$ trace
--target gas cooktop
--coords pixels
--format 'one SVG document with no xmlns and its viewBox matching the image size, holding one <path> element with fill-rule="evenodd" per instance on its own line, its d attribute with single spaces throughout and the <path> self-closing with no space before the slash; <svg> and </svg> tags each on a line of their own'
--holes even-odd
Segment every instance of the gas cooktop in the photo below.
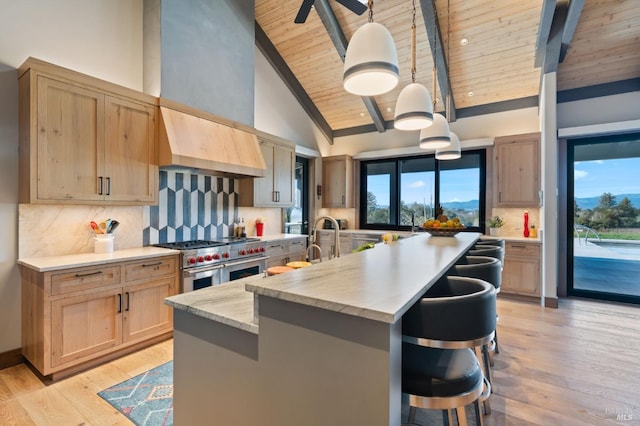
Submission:
<svg viewBox="0 0 640 426">
<path fill-rule="evenodd" d="M 242 237 L 225 237 L 218 240 L 194 240 L 190 241 L 158 243 L 153 246 L 181 250 L 190 250 L 213 247 L 250 242 L 260 241 L 260 238 Z"/>
</svg>

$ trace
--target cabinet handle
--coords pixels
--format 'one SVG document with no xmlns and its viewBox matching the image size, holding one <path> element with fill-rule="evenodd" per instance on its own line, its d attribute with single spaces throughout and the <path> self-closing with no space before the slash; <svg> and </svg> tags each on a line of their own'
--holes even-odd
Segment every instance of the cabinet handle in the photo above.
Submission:
<svg viewBox="0 0 640 426">
<path fill-rule="evenodd" d="M 99 184 L 98 195 L 103 195 L 103 178 L 101 175 L 99 178 Z"/>
<path fill-rule="evenodd" d="M 142 264 L 143 269 L 144 268 L 158 266 L 163 264 L 163 262 L 161 261 L 158 262 L 150 264 Z"/>
<path fill-rule="evenodd" d="M 342 198 L 342 205 L 345 205 L 345 195 L 343 195 Z"/>
<path fill-rule="evenodd" d="M 109 177 L 106 178 L 107 184 L 107 190 L 106 195 L 110 195 L 111 183 L 111 178 Z"/>
<path fill-rule="evenodd" d="M 501 192 L 499 192 L 498 195 L 498 202 L 501 202 Z"/>
<path fill-rule="evenodd" d="M 86 277 L 95 275 L 99 275 L 102 274 L 102 271 L 94 271 L 96 272 L 92 272 L 83 274 L 75 274 L 75 277 L 78 278 Z"/>
<path fill-rule="evenodd" d="M 125 311 L 129 311 L 130 307 L 130 296 L 129 292 L 126 292 L 126 307 Z"/>
<path fill-rule="evenodd" d="M 278 191 L 276 191 L 276 202 L 280 202 L 280 192 Z"/>
<path fill-rule="evenodd" d="M 272 191 L 272 202 L 277 202 L 276 195 L 276 191 Z"/>
<path fill-rule="evenodd" d="M 523 249 L 527 247 L 524 245 L 518 245 L 512 244 L 511 247 L 514 248 L 523 248 Z"/>
<path fill-rule="evenodd" d="M 118 309 L 117 313 L 122 313 L 122 294 L 119 293 L 117 296 L 118 296 Z"/>
</svg>

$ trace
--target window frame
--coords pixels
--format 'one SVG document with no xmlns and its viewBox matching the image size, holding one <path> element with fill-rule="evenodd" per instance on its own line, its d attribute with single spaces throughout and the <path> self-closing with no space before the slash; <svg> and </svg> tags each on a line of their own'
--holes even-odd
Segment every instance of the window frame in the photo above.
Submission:
<svg viewBox="0 0 640 426">
<path fill-rule="evenodd" d="M 440 205 L 440 163 L 449 163 L 449 160 L 435 160 L 435 153 L 426 155 L 393 157 L 360 161 L 360 188 L 358 212 L 359 224 L 360 229 L 380 230 L 411 231 L 411 226 L 399 225 L 400 217 L 400 181 L 402 174 L 402 161 L 410 159 L 431 159 L 435 162 L 434 177 L 434 205 Z M 367 210 L 367 164 L 395 162 L 394 177 L 390 190 L 391 198 L 390 213 L 396 224 L 366 224 Z M 479 232 L 484 234 L 485 230 L 487 193 L 486 189 L 487 179 L 487 149 L 476 149 L 462 152 L 462 156 L 478 156 L 479 170 L 479 225 L 465 228 L 469 232 Z M 420 222 L 415 225 L 420 226 Z"/>
</svg>

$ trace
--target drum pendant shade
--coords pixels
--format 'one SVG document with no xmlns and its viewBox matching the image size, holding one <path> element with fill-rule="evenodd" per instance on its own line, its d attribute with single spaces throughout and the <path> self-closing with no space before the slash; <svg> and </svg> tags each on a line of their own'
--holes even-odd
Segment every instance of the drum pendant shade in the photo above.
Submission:
<svg viewBox="0 0 640 426">
<path fill-rule="evenodd" d="M 420 135 L 420 148 L 425 149 L 433 149 L 444 148 L 450 145 L 451 139 L 448 123 L 444 116 L 437 113 L 433 115 L 433 122 L 431 126 L 421 130 Z"/>
<path fill-rule="evenodd" d="M 432 125 L 433 121 L 433 106 L 431 96 L 425 87 L 418 83 L 411 83 L 402 90 L 397 100 L 395 109 L 394 128 L 401 130 L 418 130 L 426 128 Z"/>
<path fill-rule="evenodd" d="M 344 89 L 350 93 L 361 96 L 374 96 L 384 94 L 395 88 L 398 83 L 399 77 L 398 61 L 396 47 L 390 33 L 383 25 L 373 22 L 369 22 L 358 28 L 352 37 L 348 45 L 345 57 L 343 80 Z"/>
<path fill-rule="evenodd" d="M 436 150 L 435 154 L 435 158 L 439 160 L 452 160 L 457 159 L 461 157 L 461 148 L 459 139 L 455 133 L 450 132 L 451 143 L 449 147 L 440 148 Z"/>
</svg>

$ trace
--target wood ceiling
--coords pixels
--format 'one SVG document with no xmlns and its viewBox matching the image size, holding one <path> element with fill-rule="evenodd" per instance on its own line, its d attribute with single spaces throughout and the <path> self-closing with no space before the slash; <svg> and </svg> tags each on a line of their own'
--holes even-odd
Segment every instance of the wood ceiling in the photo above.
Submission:
<svg viewBox="0 0 640 426">
<path fill-rule="evenodd" d="M 621 91 L 640 80 L 640 0 L 415 0 L 417 32 L 417 81 L 432 92 L 434 63 L 432 51 L 436 46 L 438 112 L 445 111 L 441 88 L 450 84 L 452 96 L 451 119 L 507 109 L 537 105 L 542 72 L 557 71 L 558 90 L 580 89 L 615 83 Z M 410 31 L 412 12 L 412 0 L 379 0 L 374 3 L 373 20 L 386 26 L 394 38 L 399 57 L 400 83 L 392 92 L 372 98 L 363 98 L 346 93 L 342 86 L 343 62 L 340 37 L 344 46 L 356 30 L 367 21 L 367 14 L 358 16 L 334 0 L 317 0 L 306 22 L 298 25 L 293 22 L 302 1 L 288 0 L 256 0 L 256 43 L 281 74 L 318 125 L 330 139 L 336 136 L 391 128 L 396 100 L 400 92 L 410 81 Z M 461 42 L 463 37 L 469 41 L 465 46 Z"/>
</svg>

